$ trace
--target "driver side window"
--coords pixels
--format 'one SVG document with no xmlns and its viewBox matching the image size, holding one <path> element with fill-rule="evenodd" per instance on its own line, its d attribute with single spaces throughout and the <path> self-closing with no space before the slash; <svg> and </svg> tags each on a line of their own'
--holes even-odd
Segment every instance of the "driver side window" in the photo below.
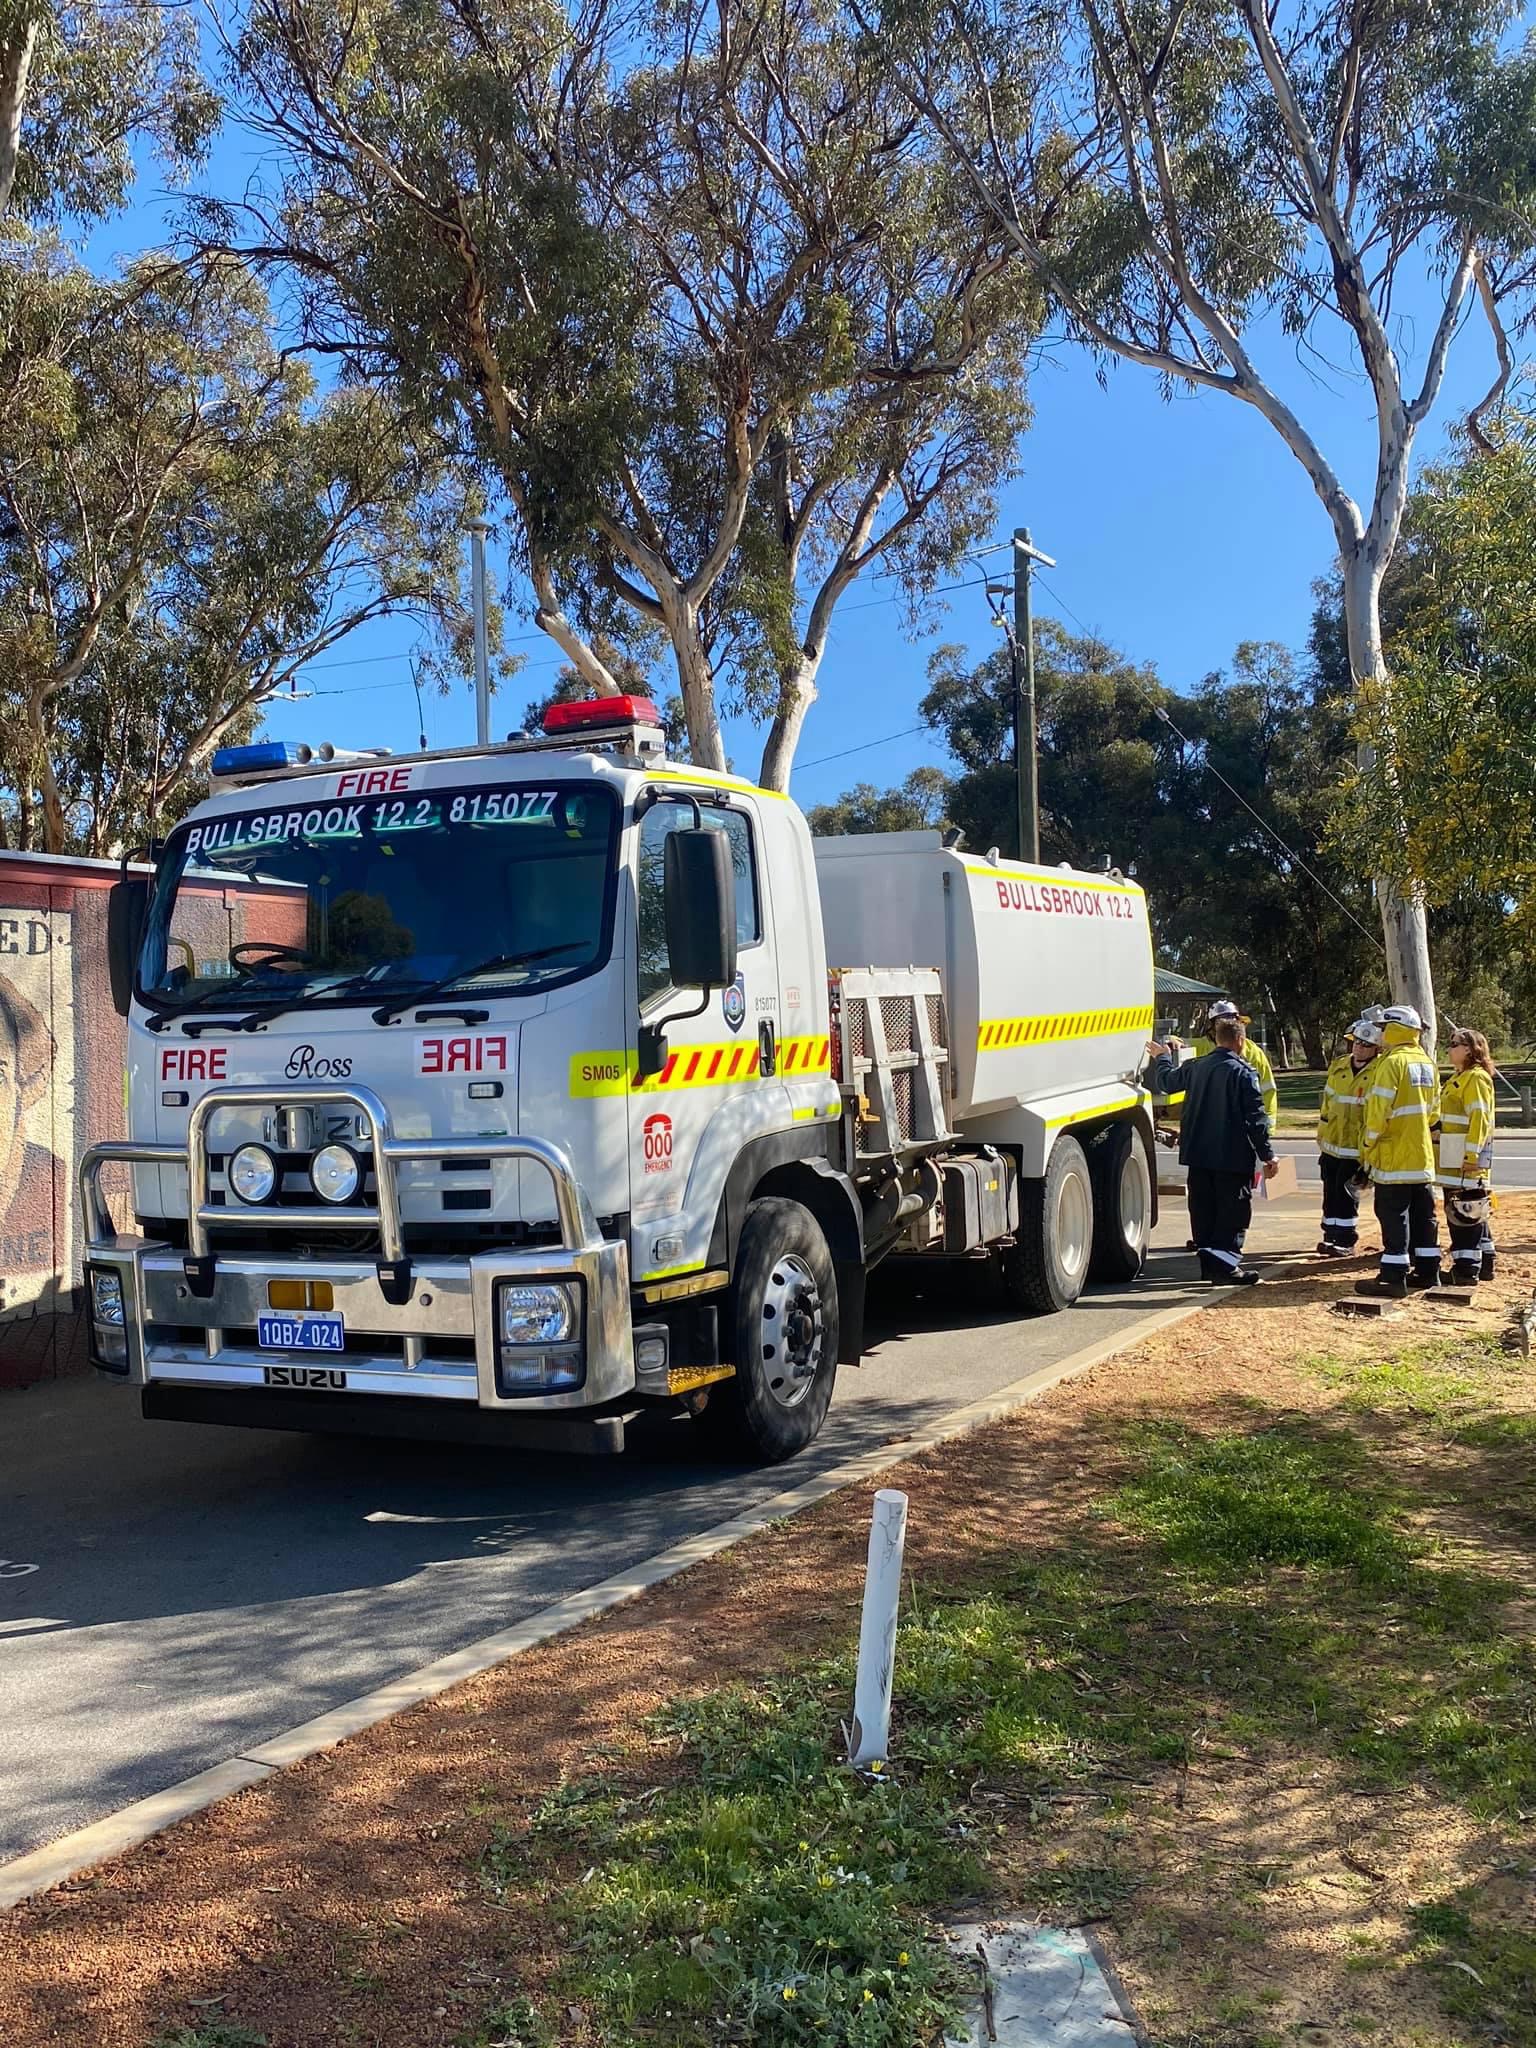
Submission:
<svg viewBox="0 0 1536 2048">
<path fill-rule="evenodd" d="M 672 985 L 667 953 L 663 893 L 665 841 L 671 832 L 694 825 L 692 805 L 662 800 L 647 810 L 641 822 L 637 884 L 638 996 L 642 1006 Z M 725 832 L 729 842 L 734 876 L 738 951 L 758 942 L 761 935 L 757 881 L 749 818 L 741 811 L 705 806 L 701 817 L 704 827 Z"/>
</svg>

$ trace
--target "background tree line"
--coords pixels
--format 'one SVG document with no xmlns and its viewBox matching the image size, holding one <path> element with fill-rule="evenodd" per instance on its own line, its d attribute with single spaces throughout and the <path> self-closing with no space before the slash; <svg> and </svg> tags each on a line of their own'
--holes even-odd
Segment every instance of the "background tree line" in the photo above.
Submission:
<svg viewBox="0 0 1536 2048">
<path fill-rule="evenodd" d="M 1519 408 L 1508 409 L 1489 442 L 1429 471 L 1406 508 L 1405 541 L 1383 598 L 1399 725 L 1369 771 L 1339 776 L 1364 716 L 1353 691 L 1338 584 L 1321 585 L 1308 646 L 1299 657 L 1276 643 L 1244 643 L 1229 668 L 1179 692 L 1099 639 L 1047 618 L 1038 624 L 1037 682 L 1042 859 L 1131 869 L 1147 890 L 1160 962 L 1261 1004 L 1311 1064 L 1322 1064 L 1344 1022 L 1385 987 L 1371 881 L 1385 859 L 1426 888 L 1444 1011 L 1527 1053 L 1536 1035 L 1536 643 L 1536 432 Z M 947 646 L 932 657 L 921 716 L 955 767 L 924 766 L 892 789 L 863 783 L 809 813 L 818 834 L 960 826 L 972 848 L 1011 851 L 1016 833 L 1012 656 L 1005 646 L 974 667 Z M 1383 782 L 1393 778 L 1417 822 L 1412 836 L 1382 836 Z"/>
<path fill-rule="evenodd" d="M 429 677 L 462 672 L 466 638 L 456 536 L 465 511 L 488 509 L 576 686 L 602 693 L 639 671 L 673 697 L 691 757 L 721 767 L 726 711 L 757 721 L 764 782 L 786 788 L 839 603 L 859 575 L 883 572 L 921 625 L 936 586 L 995 525 L 995 492 L 1016 467 L 1035 350 L 1067 344 L 1239 402 L 1267 423 L 1312 481 L 1337 554 L 1334 687 L 1258 648 L 1183 703 L 1178 742 L 1134 690 L 1107 725 L 1088 715 L 1117 662 L 1062 639 L 1055 651 L 1078 696 L 1053 739 L 1061 832 L 1098 780 L 1143 804 L 1144 861 L 1193 898 L 1211 893 L 1188 837 L 1250 863 L 1251 915 L 1280 920 L 1213 767 L 1256 774 L 1288 840 L 1341 865 L 1381 919 L 1393 990 L 1430 1006 L 1425 910 L 1482 888 L 1474 795 L 1517 787 L 1526 761 L 1503 744 L 1522 689 L 1516 604 L 1494 617 L 1488 581 L 1519 566 L 1498 544 L 1530 451 L 1502 405 L 1536 276 L 1536 60 L 1508 44 L 1503 6 L 1309 0 L 1280 16 L 1250 0 L 1040 7 L 1021 0 L 353 0 L 245 0 L 201 43 L 183 10 L 151 0 L 0 0 L 0 829 L 22 844 L 117 849 L 186 806 L 219 739 L 246 731 L 316 655 L 369 618 L 405 612 L 421 625 Z M 1257 344 L 1276 329 L 1308 348 L 1348 352 L 1375 414 L 1379 456 L 1367 493 L 1353 496 L 1304 413 L 1264 376 Z M 1458 335 L 1474 315 L 1493 338 L 1501 373 L 1468 424 L 1481 485 L 1453 461 L 1410 503 L 1410 468 Z M 153 157 L 188 194 L 168 244 L 104 275 L 82 253 Z M 995 760 L 984 702 L 951 663 L 933 678 L 976 801 Z M 207 154 L 221 122 L 261 142 L 256 171 L 238 195 L 208 188 Z M 1391 309 L 1409 279 L 1433 304 L 1411 356 Z M 1318 930 L 1305 869 L 1270 877 L 1307 932 Z M 1330 805 L 1334 760 L 1354 742 L 1360 765 Z M 1523 902 L 1530 864 L 1513 863 L 1497 902 Z"/>
</svg>

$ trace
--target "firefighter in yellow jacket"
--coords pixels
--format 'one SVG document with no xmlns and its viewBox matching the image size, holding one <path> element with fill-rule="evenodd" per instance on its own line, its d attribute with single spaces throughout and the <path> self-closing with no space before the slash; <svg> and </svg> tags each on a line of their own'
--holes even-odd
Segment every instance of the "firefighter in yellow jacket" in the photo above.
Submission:
<svg viewBox="0 0 1536 2048">
<path fill-rule="evenodd" d="M 1491 1233 L 1491 1179 L 1495 1113 L 1493 1066 L 1486 1037 L 1478 1031 L 1458 1027 L 1451 1035 L 1448 1047 L 1452 1070 L 1441 1091 L 1436 1135 L 1437 1179 L 1442 1192 L 1455 1283 L 1465 1287 L 1494 1277 L 1494 1245 Z"/>
<path fill-rule="evenodd" d="M 1346 1051 L 1329 1067 L 1319 1115 L 1318 1133 L 1322 1187 L 1322 1237 L 1317 1249 L 1319 1256 L 1336 1259 L 1352 1256 L 1358 1247 L 1359 1184 L 1362 1174 L 1360 1153 L 1365 1111 L 1365 1095 L 1381 1048 L 1382 1026 L 1364 1017 L 1346 1032 Z"/>
<path fill-rule="evenodd" d="M 1374 1209 L 1383 1236 L 1380 1269 L 1377 1277 L 1355 1283 L 1359 1293 L 1400 1299 L 1411 1287 L 1432 1288 L 1440 1281 L 1438 1225 L 1433 1192 L 1435 1162 L 1430 1126 L 1438 1107 L 1438 1076 L 1422 1045 L 1422 1023 L 1416 1010 L 1402 1004 L 1383 1011 L 1383 1052 L 1371 1068 L 1361 1138 L 1361 1163 L 1374 1188 Z"/>
</svg>

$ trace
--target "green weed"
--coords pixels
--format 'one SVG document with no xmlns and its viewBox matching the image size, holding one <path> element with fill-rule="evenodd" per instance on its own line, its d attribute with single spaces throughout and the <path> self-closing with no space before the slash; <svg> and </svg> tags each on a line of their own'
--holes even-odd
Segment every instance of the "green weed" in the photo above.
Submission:
<svg viewBox="0 0 1536 2048">
<path fill-rule="evenodd" d="M 154 2035 L 148 2048 L 267 2048 L 267 2037 L 230 2022 L 217 2020 L 194 2027 L 180 2026 Z"/>
<path fill-rule="evenodd" d="M 1412 1958 L 1433 1975 L 1439 1999 L 1449 2016 L 1475 2029 L 1480 2036 L 1512 2048 L 1536 2048 L 1536 1933 L 1477 1921 L 1464 1898 L 1421 1905 L 1411 1914 L 1416 1938 Z"/>
</svg>

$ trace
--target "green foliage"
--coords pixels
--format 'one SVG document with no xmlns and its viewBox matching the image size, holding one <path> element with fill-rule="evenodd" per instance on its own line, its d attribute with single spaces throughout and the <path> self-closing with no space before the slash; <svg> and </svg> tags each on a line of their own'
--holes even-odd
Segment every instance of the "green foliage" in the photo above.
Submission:
<svg viewBox="0 0 1536 2048">
<path fill-rule="evenodd" d="M 934 766 L 916 768 L 898 788 L 881 791 L 868 782 L 858 784 L 833 802 L 814 807 L 806 813 L 811 831 L 815 836 L 836 836 L 854 833 L 887 832 L 937 828 L 946 822 L 951 786 L 950 779 Z"/>
<path fill-rule="evenodd" d="M 458 589 L 464 490 L 451 465 L 409 431 L 377 390 L 341 383 L 321 398 L 309 372 L 275 345 L 265 296 L 244 267 L 227 260 L 191 270 L 152 255 L 109 283 L 42 251 L 0 265 L 0 480 L 10 517 L 0 535 L 0 816 L 16 844 L 102 854 L 168 822 L 193 800 L 215 744 L 250 731 L 262 707 L 308 662 L 365 620 L 391 613 L 415 616 L 439 635 L 425 668 L 440 677 L 468 666 L 469 618 Z"/>
<path fill-rule="evenodd" d="M 572 7 L 371 0 L 342 17 L 312 0 L 256 0 L 236 52 L 237 85 L 282 153 L 282 192 L 256 201 L 264 259 L 286 266 L 310 334 L 341 351 L 472 451 L 488 490 L 509 500 L 543 615 L 614 637 L 614 605 L 671 644 L 694 750 L 718 755 L 714 670 L 723 665 L 731 703 L 776 721 L 773 776 L 782 784 L 840 592 L 878 558 L 914 603 L 992 521 L 992 495 L 1024 422 L 1023 357 L 1040 316 L 1039 293 L 999 259 L 999 232 L 944 160 L 903 147 L 911 121 L 882 66 L 846 18 L 805 1 L 772 13 L 729 18 L 709 0 L 623 12 L 606 0 Z M 203 236 L 239 240 L 245 224 L 229 210 L 203 209 Z"/>
<path fill-rule="evenodd" d="M 7 0 L 0 8 L 0 61 L 29 57 L 24 90 L 18 84 L 20 129 L 13 187 L 0 195 L 0 207 L 31 226 L 89 225 L 123 208 L 134 183 L 136 158 L 149 151 L 174 178 L 202 162 L 219 116 L 219 102 L 199 66 L 197 21 L 190 11 L 147 0 Z"/>
<path fill-rule="evenodd" d="M 1487 452 L 1468 447 L 1458 459 L 1428 470 L 1409 503 L 1402 545 L 1385 593 L 1388 658 L 1393 677 L 1389 716 L 1375 702 L 1363 705 L 1358 730 L 1378 748 L 1376 767 L 1351 779 L 1336 831 L 1340 844 L 1351 850 L 1368 843 L 1399 879 L 1420 884 L 1438 905 L 1494 893 L 1505 925 L 1512 925 L 1528 948 L 1536 937 L 1536 571 L 1536 416 L 1517 409 L 1504 414 Z"/>
</svg>

